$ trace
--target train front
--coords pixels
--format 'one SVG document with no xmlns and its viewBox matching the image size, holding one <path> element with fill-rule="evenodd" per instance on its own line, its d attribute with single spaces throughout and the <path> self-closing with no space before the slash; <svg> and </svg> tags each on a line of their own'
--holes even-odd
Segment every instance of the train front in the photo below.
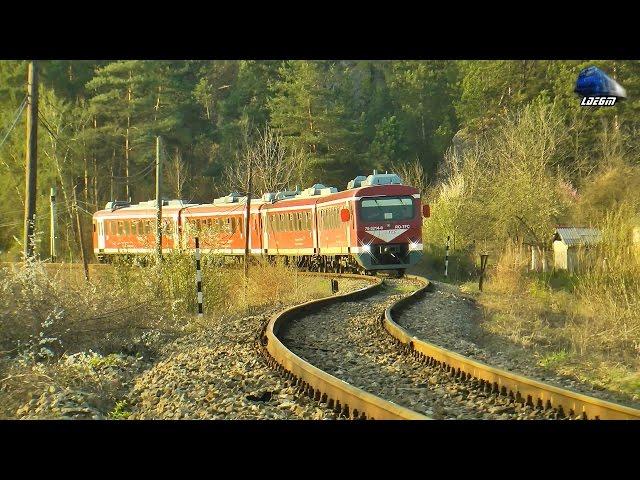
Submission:
<svg viewBox="0 0 640 480">
<path fill-rule="evenodd" d="M 395 270 L 401 273 L 407 268 L 419 261 L 423 253 L 422 234 L 422 220 L 423 214 L 419 190 L 409 186 L 401 185 L 399 176 L 392 174 L 371 175 L 363 181 L 354 198 L 354 214 L 356 238 L 355 258 L 358 263 L 367 270 Z"/>
</svg>

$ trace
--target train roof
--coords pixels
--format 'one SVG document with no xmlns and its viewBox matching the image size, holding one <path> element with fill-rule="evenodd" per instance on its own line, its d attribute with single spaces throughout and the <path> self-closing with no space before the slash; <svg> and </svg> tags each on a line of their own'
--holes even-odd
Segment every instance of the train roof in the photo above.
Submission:
<svg viewBox="0 0 640 480">
<path fill-rule="evenodd" d="M 322 184 L 316 184 L 304 190 L 285 191 L 263 194 L 261 198 L 251 198 L 251 210 L 256 211 L 262 209 L 274 209 L 285 206 L 290 207 L 311 205 L 332 202 L 336 200 L 373 196 L 392 195 L 412 195 L 419 194 L 419 190 L 410 186 L 402 185 L 400 178 L 394 174 L 374 174 L 367 177 L 359 176 L 350 181 L 346 190 L 339 191 L 334 187 L 327 187 Z M 248 197 L 233 192 L 226 196 L 215 199 L 212 203 L 199 204 L 186 202 L 182 200 L 163 200 L 163 216 L 170 216 L 182 210 L 186 216 L 212 211 L 221 211 L 230 213 L 236 211 L 241 214 L 244 210 Z M 131 205 L 127 202 L 109 202 L 105 209 L 94 213 L 96 217 L 152 216 L 156 214 L 156 200 Z"/>
</svg>

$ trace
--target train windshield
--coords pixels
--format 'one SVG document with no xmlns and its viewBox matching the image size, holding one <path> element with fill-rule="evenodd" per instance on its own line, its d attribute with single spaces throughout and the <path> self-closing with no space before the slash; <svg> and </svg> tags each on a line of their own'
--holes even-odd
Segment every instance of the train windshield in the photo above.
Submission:
<svg viewBox="0 0 640 480">
<path fill-rule="evenodd" d="M 390 197 L 368 198 L 363 198 L 360 203 L 360 218 L 364 221 L 371 222 L 391 220 L 408 220 L 414 218 L 414 211 L 413 198 L 410 196 L 403 196 L 399 197 Z"/>
</svg>

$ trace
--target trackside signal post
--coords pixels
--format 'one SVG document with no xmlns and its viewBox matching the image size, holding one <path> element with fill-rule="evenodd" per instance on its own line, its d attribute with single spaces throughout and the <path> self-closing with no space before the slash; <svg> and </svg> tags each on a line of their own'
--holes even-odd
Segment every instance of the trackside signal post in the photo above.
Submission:
<svg viewBox="0 0 640 480">
<path fill-rule="evenodd" d="M 481 260 L 480 265 L 479 289 L 479 291 L 483 291 L 483 282 L 484 278 L 489 255 L 487 254 L 481 254 L 480 257 Z"/>
<path fill-rule="evenodd" d="M 251 167 L 252 169 L 251 160 L 251 156 L 249 156 L 248 161 L 248 171 L 246 199 L 246 204 L 245 229 L 245 241 L 244 264 L 244 271 L 245 283 L 248 276 L 248 267 L 249 249 L 250 227 L 250 206 L 251 200 L 252 180 Z"/>
<path fill-rule="evenodd" d="M 162 172 L 161 149 L 162 140 L 160 136 L 156 136 L 156 200 L 157 204 L 156 227 L 156 252 L 158 259 L 162 259 L 162 203 L 161 194 Z"/>
<path fill-rule="evenodd" d="M 450 240 L 450 236 L 447 236 L 446 248 L 445 259 L 445 267 L 444 276 L 448 278 L 448 274 L 449 256 Z"/>
<path fill-rule="evenodd" d="M 195 237 L 195 253 L 196 275 L 197 296 L 198 308 L 198 317 L 201 318 L 203 317 L 203 300 L 202 283 L 201 260 L 201 256 L 199 244 L 199 237 Z"/>
</svg>

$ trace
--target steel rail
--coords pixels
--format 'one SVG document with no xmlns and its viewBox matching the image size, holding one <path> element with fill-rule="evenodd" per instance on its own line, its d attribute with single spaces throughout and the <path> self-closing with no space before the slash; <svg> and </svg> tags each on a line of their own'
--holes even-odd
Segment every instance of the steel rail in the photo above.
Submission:
<svg viewBox="0 0 640 480">
<path fill-rule="evenodd" d="M 291 380 L 301 392 L 318 401 L 324 402 L 337 413 L 349 418 L 360 419 L 405 420 L 426 420 L 430 418 L 353 386 L 321 370 L 290 351 L 278 338 L 278 334 L 293 320 L 310 312 L 318 310 L 327 305 L 360 298 L 381 287 L 382 279 L 375 277 L 350 274 L 327 274 L 310 272 L 305 275 L 345 278 L 355 278 L 370 281 L 371 285 L 355 291 L 311 301 L 291 307 L 272 316 L 261 335 L 259 346 L 268 364 Z"/>
<path fill-rule="evenodd" d="M 516 401 L 536 407 L 557 409 L 561 417 L 565 417 L 565 413 L 574 418 L 579 415 L 586 419 L 611 419 L 636 420 L 640 419 L 640 410 L 610 402 L 567 390 L 510 372 L 490 366 L 417 338 L 393 320 L 393 313 L 397 313 L 424 294 L 430 286 L 430 282 L 422 277 L 406 274 L 407 278 L 423 282 L 426 284 L 411 294 L 397 301 L 385 310 L 383 324 L 386 331 L 398 341 L 407 353 L 422 359 L 427 365 L 440 366 L 455 376 L 464 380 L 477 379 L 484 388 L 510 397 Z"/>
</svg>

